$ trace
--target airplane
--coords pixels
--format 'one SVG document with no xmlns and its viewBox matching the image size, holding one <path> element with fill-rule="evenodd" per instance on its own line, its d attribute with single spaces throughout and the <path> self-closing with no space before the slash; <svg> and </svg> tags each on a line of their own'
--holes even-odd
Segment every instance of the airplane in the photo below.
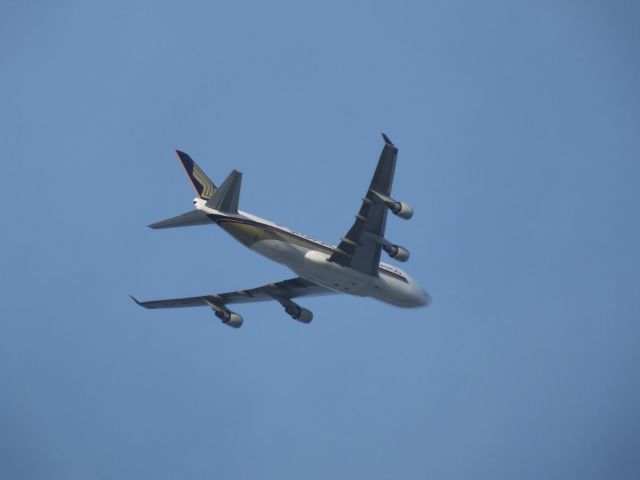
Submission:
<svg viewBox="0 0 640 480">
<path fill-rule="evenodd" d="M 196 210 L 148 225 L 154 229 L 216 224 L 244 245 L 262 255 L 291 269 L 297 277 L 251 289 L 192 297 L 145 301 L 130 297 L 140 306 L 151 309 L 203 306 L 211 308 L 216 316 L 226 325 L 237 328 L 243 325 L 243 317 L 229 309 L 227 305 L 274 300 L 280 303 L 287 314 L 297 321 L 308 324 L 313 318 L 313 313 L 293 301 L 302 297 L 341 293 L 374 298 L 399 307 L 419 307 L 431 304 L 431 296 L 420 284 L 399 268 L 379 261 L 383 250 L 393 259 L 404 263 L 409 257 L 409 250 L 384 238 L 388 210 L 403 220 L 413 217 L 413 207 L 390 197 L 398 149 L 383 132 L 384 145 L 374 174 L 353 225 L 336 247 L 238 209 L 242 174 L 234 169 L 220 186 L 216 187 L 199 166 L 184 152 L 176 150 L 177 155 L 197 194 L 193 202 Z"/>
</svg>

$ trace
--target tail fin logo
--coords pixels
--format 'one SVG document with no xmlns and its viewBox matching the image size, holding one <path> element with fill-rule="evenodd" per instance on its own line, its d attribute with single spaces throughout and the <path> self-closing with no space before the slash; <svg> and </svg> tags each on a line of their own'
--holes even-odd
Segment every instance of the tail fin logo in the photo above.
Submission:
<svg viewBox="0 0 640 480">
<path fill-rule="evenodd" d="M 200 184 L 201 190 L 199 193 L 202 198 L 207 199 L 211 198 L 215 190 L 215 187 L 203 171 L 199 167 L 198 165 L 194 163 L 192 173 L 194 179 Z"/>
<path fill-rule="evenodd" d="M 207 176 L 203 171 L 193 160 L 189 155 L 176 149 L 178 157 L 194 188 L 200 197 L 207 200 L 211 198 L 215 192 L 216 188 L 212 181 Z"/>
</svg>

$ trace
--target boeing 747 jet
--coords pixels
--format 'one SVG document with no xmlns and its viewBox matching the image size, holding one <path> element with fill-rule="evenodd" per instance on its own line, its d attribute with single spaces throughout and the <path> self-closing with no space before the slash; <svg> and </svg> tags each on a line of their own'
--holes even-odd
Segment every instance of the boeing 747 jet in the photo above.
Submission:
<svg viewBox="0 0 640 480">
<path fill-rule="evenodd" d="M 234 169 L 219 187 L 215 186 L 199 166 L 185 152 L 176 152 L 197 194 L 193 202 L 196 210 L 148 226 L 153 229 L 216 224 L 244 245 L 274 261 L 288 266 L 298 277 L 246 290 L 182 298 L 147 301 L 142 302 L 131 296 L 137 304 L 148 309 L 208 306 L 222 322 L 230 327 L 239 328 L 243 322 L 242 316 L 230 310 L 227 305 L 273 300 L 280 303 L 288 315 L 303 323 L 309 323 L 313 317 L 312 312 L 293 301 L 302 297 L 341 293 L 374 298 L 399 307 L 416 307 L 428 305 L 431 301 L 428 292 L 406 273 L 397 267 L 379 261 L 383 250 L 393 259 L 404 263 L 409 257 L 409 250 L 387 240 L 384 236 L 388 210 L 403 220 L 413 216 L 413 207 L 390 197 L 398 150 L 386 135 L 382 134 L 385 143 L 374 174 L 353 225 L 336 246 L 317 240 L 238 209 L 242 174 Z"/>
</svg>

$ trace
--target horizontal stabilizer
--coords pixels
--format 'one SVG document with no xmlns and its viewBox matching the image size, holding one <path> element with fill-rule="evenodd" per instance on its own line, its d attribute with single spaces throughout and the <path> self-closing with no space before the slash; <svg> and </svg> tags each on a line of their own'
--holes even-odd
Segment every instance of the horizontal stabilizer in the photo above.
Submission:
<svg viewBox="0 0 640 480">
<path fill-rule="evenodd" d="M 154 223 L 149 225 L 150 228 L 155 229 L 182 227 L 209 224 L 213 223 L 206 214 L 198 210 L 194 210 L 171 218 Z"/>
</svg>

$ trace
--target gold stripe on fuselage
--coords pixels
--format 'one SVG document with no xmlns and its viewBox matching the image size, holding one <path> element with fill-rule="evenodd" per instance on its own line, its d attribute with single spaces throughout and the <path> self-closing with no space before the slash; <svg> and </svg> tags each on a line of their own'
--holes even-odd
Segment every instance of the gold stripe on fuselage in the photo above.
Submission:
<svg viewBox="0 0 640 480">
<path fill-rule="evenodd" d="M 223 218 L 216 220 L 219 226 L 244 245 L 250 248 L 255 243 L 262 240 L 279 240 L 289 242 L 301 247 L 309 249 L 318 250 L 328 254 L 334 253 L 334 249 L 327 246 L 285 230 L 269 225 L 257 223 L 250 223 L 244 220 L 235 218 Z M 408 282 L 404 277 L 394 272 L 378 267 L 379 273 L 396 278 L 406 283 Z"/>
<path fill-rule="evenodd" d="M 275 236 L 272 232 L 262 226 L 246 223 L 241 221 L 224 219 L 218 222 L 219 226 L 245 246 L 250 247 L 257 242 L 262 240 L 279 239 L 279 237 Z"/>
</svg>

